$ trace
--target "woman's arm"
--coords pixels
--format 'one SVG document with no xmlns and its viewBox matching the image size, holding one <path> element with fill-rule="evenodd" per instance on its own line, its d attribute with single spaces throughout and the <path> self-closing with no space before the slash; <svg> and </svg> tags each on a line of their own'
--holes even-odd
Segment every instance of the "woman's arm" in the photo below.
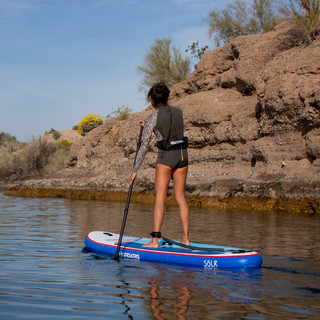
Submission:
<svg viewBox="0 0 320 320">
<path fill-rule="evenodd" d="M 133 168 L 133 172 L 137 172 L 141 165 L 143 161 L 148 150 L 149 143 L 152 135 L 153 130 L 156 124 L 157 118 L 157 112 L 155 112 L 149 116 L 146 120 L 144 124 L 144 129 L 141 146 L 137 154 L 137 156 L 135 164 Z M 141 125 L 139 120 L 138 124 Z"/>
</svg>

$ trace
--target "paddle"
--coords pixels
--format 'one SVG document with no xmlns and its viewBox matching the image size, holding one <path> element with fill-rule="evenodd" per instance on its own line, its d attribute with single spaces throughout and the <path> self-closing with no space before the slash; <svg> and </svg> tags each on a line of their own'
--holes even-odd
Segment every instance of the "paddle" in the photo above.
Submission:
<svg viewBox="0 0 320 320">
<path fill-rule="evenodd" d="M 131 196 L 134 182 L 133 181 L 129 188 L 126 204 L 124 212 L 124 214 L 121 229 L 118 242 L 117 249 L 113 259 L 118 260 L 119 260 L 119 254 L 122 240 L 124 232 L 126 221 L 128 213 Z M 138 140 L 137 144 L 137 148 L 134 161 L 134 164 L 135 166 L 137 155 L 141 145 L 141 141 L 143 129 L 143 126 L 141 126 Z"/>
</svg>

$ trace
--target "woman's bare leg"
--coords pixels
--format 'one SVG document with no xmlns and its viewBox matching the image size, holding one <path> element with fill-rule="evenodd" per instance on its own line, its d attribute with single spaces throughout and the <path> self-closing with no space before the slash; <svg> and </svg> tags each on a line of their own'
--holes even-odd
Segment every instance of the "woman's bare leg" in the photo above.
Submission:
<svg viewBox="0 0 320 320">
<path fill-rule="evenodd" d="M 164 213 L 165 203 L 167 195 L 168 186 L 171 178 L 172 170 L 170 167 L 160 164 L 156 164 L 155 190 L 156 196 L 155 200 L 154 213 L 154 217 L 153 232 L 160 232 L 164 217 Z M 154 248 L 158 248 L 159 246 L 158 242 L 159 238 L 153 238 L 152 241 L 143 246 L 145 247 Z"/>
<path fill-rule="evenodd" d="M 185 196 L 185 191 L 187 175 L 188 170 L 188 166 L 181 168 L 177 168 L 173 170 L 174 185 L 175 195 L 176 200 L 179 206 L 180 218 L 182 226 L 183 232 L 182 243 L 188 245 L 190 245 L 189 238 L 189 210 L 187 202 Z"/>
</svg>

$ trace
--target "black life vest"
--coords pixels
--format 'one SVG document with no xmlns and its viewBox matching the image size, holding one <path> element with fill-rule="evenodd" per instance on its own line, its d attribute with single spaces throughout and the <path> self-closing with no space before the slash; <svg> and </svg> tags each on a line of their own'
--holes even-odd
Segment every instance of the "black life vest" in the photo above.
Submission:
<svg viewBox="0 0 320 320">
<path fill-rule="evenodd" d="M 178 149 L 183 148 L 187 148 L 188 144 L 188 139 L 183 136 L 183 117 L 181 109 L 169 106 L 161 106 L 158 111 L 157 122 L 155 128 L 162 134 L 163 140 L 157 142 L 156 145 L 159 149 L 166 150 Z"/>
</svg>

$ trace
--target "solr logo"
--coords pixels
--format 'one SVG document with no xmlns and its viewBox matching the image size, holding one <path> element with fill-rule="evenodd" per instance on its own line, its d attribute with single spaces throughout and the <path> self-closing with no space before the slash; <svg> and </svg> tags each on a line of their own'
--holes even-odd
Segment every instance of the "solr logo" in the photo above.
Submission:
<svg viewBox="0 0 320 320">
<path fill-rule="evenodd" d="M 218 264 L 217 260 L 211 261 L 213 260 L 204 260 L 204 267 L 207 268 L 218 268 Z"/>
</svg>

